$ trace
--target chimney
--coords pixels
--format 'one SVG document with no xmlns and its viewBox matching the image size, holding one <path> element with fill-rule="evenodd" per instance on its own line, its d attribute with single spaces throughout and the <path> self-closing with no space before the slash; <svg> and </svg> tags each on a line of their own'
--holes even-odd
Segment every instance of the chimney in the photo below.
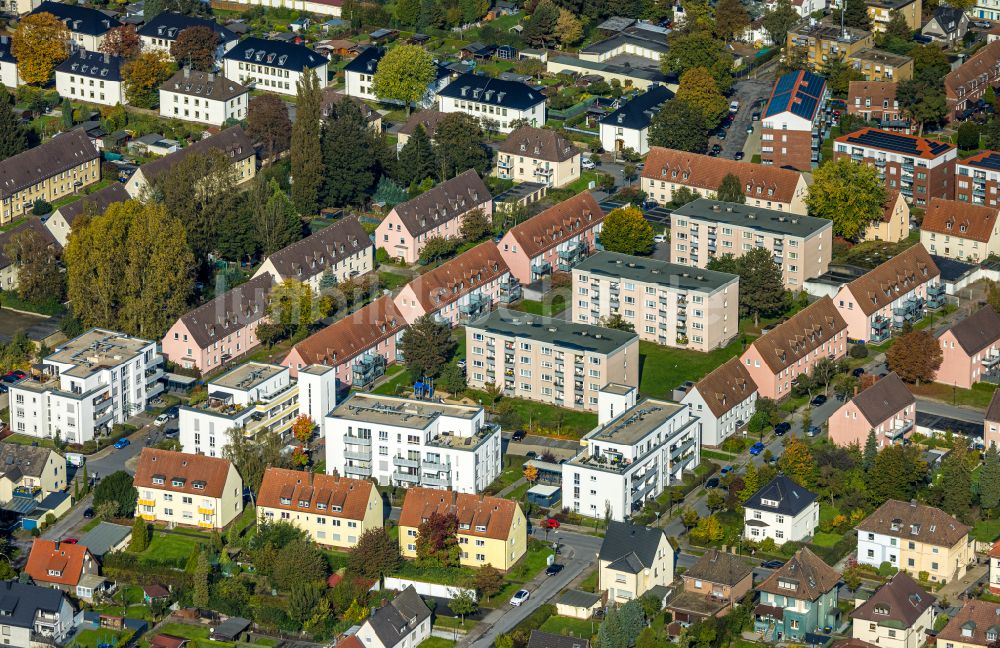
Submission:
<svg viewBox="0 0 1000 648">
<path fill-rule="evenodd" d="M 208 81 L 210 82 L 214 82 L 214 80 L 215 74 L 210 72 L 209 74 L 208 72 Z"/>
<path fill-rule="evenodd" d="M 54 548 L 57 552 L 59 550 L 60 546 L 60 542 L 59 540 L 55 540 L 54 543 Z"/>
<path fill-rule="evenodd" d="M 104 63 L 107 64 L 110 62 L 110 55 L 107 53 L 105 53 L 104 56 Z"/>
<path fill-rule="evenodd" d="M 184 77 L 185 79 L 189 78 L 190 74 L 190 69 L 189 67 L 185 67 L 184 70 Z"/>
</svg>

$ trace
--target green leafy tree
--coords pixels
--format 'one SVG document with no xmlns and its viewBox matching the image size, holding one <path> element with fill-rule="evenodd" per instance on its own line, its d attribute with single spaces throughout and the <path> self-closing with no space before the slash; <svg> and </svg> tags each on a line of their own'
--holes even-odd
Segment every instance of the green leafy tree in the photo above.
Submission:
<svg viewBox="0 0 1000 648">
<path fill-rule="evenodd" d="M 383 527 L 367 529 L 358 539 L 357 543 L 350 551 L 348 555 L 347 567 L 349 572 L 369 579 L 374 579 L 379 581 L 398 570 L 402 562 L 398 543 L 391 538 Z"/>
<path fill-rule="evenodd" d="M 602 244 L 607 251 L 633 255 L 647 255 L 652 251 L 654 243 L 654 236 L 652 227 L 645 218 L 641 209 L 631 206 L 627 206 L 614 209 L 604 219 L 600 236 Z"/>
<path fill-rule="evenodd" d="M 375 142 L 367 123 L 360 110 L 354 102 L 342 101 L 334 105 L 329 116 L 324 123 L 322 131 L 323 162 L 325 167 L 323 188 L 324 202 L 329 206 L 361 205 L 376 187 L 378 161 L 375 156 Z"/>
<path fill-rule="evenodd" d="M 675 207 L 680 207 L 696 200 L 700 197 L 697 193 L 687 187 L 682 186 L 673 192 L 672 196 L 671 205 Z"/>
<path fill-rule="evenodd" d="M 821 69 L 822 76 L 826 77 L 829 90 L 833 95 L 842 97 L 847 95 L 849 91 L 850 82 L 864 80 L 864 75 L 850 64 L 839 58 L 830 57 L 826 62 Z M 844 132 L 849 132 L 849 131 L 843 128 Z"/>
<path fill-rule="evenodd" d="M 680 76 L 692 68 L 706 68 L 715 80 L 720 92 L 726 92 L 732 84 L 733 59 L 722 41 L 715 39 L 708 31 L 700 30 L 690 32 L 683 30 L 674 30 L 668 37 L 668 52 L 661 57 L 661 68 L 666 73 L 672 72 Z"/>
<path fill-rule="evenodd" d="M 935 485 L 935 489 L 939 491 L 938 495 L 941 508 L 955 516 L 961 520 L 970 521 L 970 515 L 973 502 L 972 483 L 972 472 L 968 447 L 965 443 L 959 443 L 943 458 L 940 476 Z"/>
<path fill-rule="evenodd" d="M 482 175 L 486 174 L 490 166 L 491 154 L 486 144 L 486 138 L 481 125 L 474 117 L 461 112 L 449 113 L 440 119 L 435 130 L 434 141 L 436 158 L 439 165 L 439 179 L 443 181 L 451 178 L 469 169 L 474 169 Z"/>
<path fill-rule="evenodd" d="M 868 225 L 882 217 L 886 196 L 884 185 L 875 168 L 846 158 L 826 162 L 814 172 L 814 180 L 806 200 L 810 215 L 831 220 L 836 234 L 850 240 L 858 240 L 864 233 Z"/>
<path fill-rule="evenodd" d="M 232 462 L 243 479 L 246 486 L 250 488 L 255 497 L 259 492 L 264 473 L 267 467 L 288 467 L 286 456 L 282 453 L 284 442 L 279 434 L 272 430 L 262 430 L 252 437 L 247 437 L 240 428 L 234 428 L 227 431 L 228 442 L 224 447 L 224 456 Z"/>
<path fill-rule="evenodd" d="M 207 608 L 209 604 L 210 594 L 209 582 L 211 573 L 211 566 L 207 554 L 203 549 L 199 549 L 196 566 L 192 577 L 193 591 L 192 601 L 195 606 L 199 608 Z"/>
<path fill-rule="evenodd" d="M 418 184 L 428 178 L 436 177 L 440 167 L 432 144 L 422 124 L 418 124 L 414 131 L 403 146 L 399 153 L 398 179 L 402 185 L 408 186 L 414 183 Z"/>
<path fill-rule="evenodd" d="M 709 128 L 715 128 L 721 121 L 723 116 L 727 114 L 729 102 L 718 89 L 716 81 L 708 69 L 703 67 L 695 67 L 687 69 L 680 77 L 680 82 L 676 95 L 676 99 L 687 104 L 701 113 L 703 118 L 703 123 Z"/>
<path fill-rule="evenodd" d="M 970 120 L 961 123 L 958 128 L 956 142 L 960 150 L 969 151 L 979 149 L 980 137 L 980 126 L 975 122 Z"/>
<path fill-rule="evenodd" d="M 420 18 L 420 10 L 421 4 L 420 0 L 398 0 L 395 4 L 395 14 L 398 21 L 404 26 L 413 28 L 418 25 Z"/>
<path fill-rule="evenodd" d="M 773 43 L 781 48 L 787 43 L 787 34 L 795 25 L 800 20 L 800 16 L 789 0 L 778 0 L 774 8 L 765 14 L 761 23 Z"/>
<path fill-rule="evenodd" d="M 459 615 L 462 619 L 462 624 L 464 627 L 464 620 L 467 615 L 475 613 L 479 608 L 478 602 L 468 591 L 462 590 L 459 594 L 451 599 L 448 604 L 451 611 L 455 614 Z"/>
<path fill-rule="evenodd" d="M 715 9 L 715 35 L 727 42 L 742 35 L 750 25 L 750 17 L 743 4 L 740 0 L 719 0 Z"/>
<path fill-rule="evenodd" d="M 937 340 L 930 332 L 923 330 L 915 330 L 900 337 L 896 342 L 886 353 L 886 362 L 889 369 L 896 372 L 903 381 L 919 384 L 932 381 L 943 360 L 943 353 Z"/>
<path fill-rule="evenodd" d="M 522 36 L 526 42 L 536 46 L 547 46 L 553 44 L 557 39 L 557 26 L 559 18 L 559 8 L 550 0 L 539 0 L 535 5 L 534 10 L 523 26 Z"/>
<path fill-rule="evenodd" d="M 475 571 L 473 579 L 473 586 L 488 602 L 490 598 L 500 592 L 504 585 L 504 578 L 502 573 L 490 564 L 485 564 Z"/>
<path fill-rule="evenodd" d="M 717 190 L 716 195 L 717 200 L 736 203 L 744 204 L 746 200 L 742 183 L 739 177 L 729 172 L 722 180 Z"/>
<path fill-rule="evenodd" d="M 980 506 L 991 516 L 994 509 L 1000 506 L 1000 455 L 995 445 L 991 443 L 987 451 L 980 474 L 978 484 Z"/>
<path fill-rule="evenodd" d="M 427 92 L 436 75 L 435 65 L 432 55 L 421 46 L 403 44 L 388 50 L 379 62 L 374 77 L 372 89 L 378 99 L 402 102 L 406 105 L 408 115 L 412 105 L 419 102 Z"/>
<path fill-rule="evenodd" d="M 27 228 L 12 235 L 5 249 L 9 262 L 16 268 L 18 283 L 16 291 L 20 299 L 37 304 L 50 303 L 61 303 L 65 295 L 65 278 L 60 265 L 60 256 L 57 248 L 34 229 Z"/>
<path fill-rule="evenodd" d="M 255 242 L 263 255 L 267 256 L 301 239 L 303 231 L 303 223 L 291 201 L 274 178 L 266 181 L 262 174 L 255 181 L 255 186 L 248 195 L 252 211 L 250 219 Z"/>
<path fill-rule="evenodd" d="M 657 146 L 690 152 L 702 153 L 707 150 L 710 130 L 701 111 L 676 98 L 666 102 L 653 118 L 650 125 L 648 138 L 650 146 Z"/>
<path fill-rule="evenodd" d="M 133 479 L 131 475 L 123 470 L 119 470 L 103 478 L 94 489 L 93 504 L 95 509 L 105 503 L 114 504 L 113 514 L 117 517 L 131 517 L 135 510 L 138 494 L 133 485 Z"/>
<path fill-rule="evenodd" d="M 845 0 L 843 21 L 846 26 L 867 31 L 872 31 L 872 23 L 865 0 Z"/>
<path fill-rule="evenodd" d="M 27 139 L 23 128 L 13 111 L 11 96 L 5 86 L 0 85 L 0 161 L 22 152 L 27 149 Z"/>
<path fill-rule="evenodd" d="M 785 448 L 779 461 L 779 468 L 793 480 L 805 487 L 810 487 L 815 483 L 817 472 L 816 460 L 809 447 L 800 437 L 790 437 L 785 444 Z"/>
<path fill-rule="evenodd" d="M 437 386 L 447 392 L 454 395 L 462 394 L 467 388 L 467 380 L 465 375 L 461 369 L 456 365 L 452 364 L 447 364 L 442 370 L 437 382 Z"/>
<path fill-rule="evenodd" d="M 886 30 L 884 36 L 885 40 L 895 39 L 908 40 L 912 40 L 913 31 L 907 23 L 905 18 L 901 12 L 897 10 L 890 11 L 890 19 L 886 26 Z"/>
<path fill-rule="evenodd" d="M 913 445 L 891 445 L 884 448 L 877 454 L 873 469 L 867 474 L 868 494 L 872 504 L 877 507 L 889 499 L 908 501 L 915 496 L 918 488 L 925 483 L 928 468 L 920 455 L 920 449 Z"/>
<path fill-rule="evenodd" d="M 634 325 L 630 322 L 622 317 L 620 313 L 615 312 L 600 320 L 600 325 L 601 327 L 630 332 L 634 332 Z"/>
<path fill-rule="evenodd" d="M 318 213 L 319 207 L 319 198 L 323 180 L 323 154 L 321 144 L 321 119 L 322 91 L 314 70 L 310 69 L 306 74 L 302 75 L 297 87 L 296 117 L 291 134 L 291 172 L 293 180 L 291 196 L 297 210 L 301 214 L 308 216 Z"/>
<path fill-rule="evenodd" d="M 427 314 L 416 320 L 404 333 L 400 341 L 400 345 L 405 365 L 414 379 L 431 378 L 437 377 L 456 349 L 456 344 L 451 335 L 450 327 L 446 324 L 437 322 Z"/>
<path fill-rule="evenodd" d="M 324 599 L 324 584 L 317 582 L 299 582 L 293 584 L 289 593 L 288 602 L 288 614 L 294 619 L 302 623 L 311 617 L 316 609 Z"/>
<path fill-rule="evenodd" d="M 153 107 L 158 103 L 159 93 L 159 87 L 173 75 L 173 67 L 167 54 L 161 50 L 150 50 L 141 53 L 131 60 L 126 61 L 121 68 L 122 83 L 125 95 L 131 105 L 136 107 L 148 109 Z"/>
<path fill-rule="evenodd" d="M 746 471 L 743 476 L 743 487 L 738 494 L 738 498 L 740 502 L 745 502 L 763 486 L 758 469 L 752 460 L 747 465 Z"/>
<path fill-rule="evenodd" d="M 780 267 L 774 262 L 771 252 L 763 248 L 755 248 L 736 259 L 728 254 L 711 259 L 707 265 L 708 269 L 736 274 L 740 276 L 740 294 L 739 298 L 741 314 L 745 316 L 753 316 L 756 325 L 761 317 L 781 312 L 788 304 Z"/>
<path fill-rule="evenodd" d="M 141 553 L 148 548 L 150 539 L 150 531 L 149 526 L 145 520 L 140 516 L 136 516 L 133 522 L 130 542 L 129 551 L 133 553 Z"/>
<path fill-rule="evenodd" d="M 463 216 L 460 228 L 460 232 L 462 239 L 469 243 L 478 242 L 490 235 L 492 230 L 492 223 L 481 208 L 477 208 L 468 212 Z"/>
<path fill-rule="evenodd" d="M 266 162 L 273 161 L 279 153 L 286 151 L 290 145 L 292 125 L 289 117 L 288 108 L 284 101 L 275 94 L 267 93 L 251 97 L 248 106 L 246 118 L 247 124 L 246 132 L 252 141 L 258 142 L 262 147 Z"/>
</svg>

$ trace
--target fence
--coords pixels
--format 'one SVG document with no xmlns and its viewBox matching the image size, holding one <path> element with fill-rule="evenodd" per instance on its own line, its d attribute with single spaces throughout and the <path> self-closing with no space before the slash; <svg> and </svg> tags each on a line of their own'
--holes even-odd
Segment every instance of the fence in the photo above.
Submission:
<svg viewBox="0 0 1000 648">
<path fill-rule="evenodd" d="M 385 577 L 385 589 L 396 590 L 402 590 L 412 585 L 418 594 L 426 596 L 431 596 L 450 599 L 457 597 L 462 593 L 467 593 L 474 598 L 478 598 L 475 590 L 460 587 L 443 585 L 439 584 L 394 577 Z M 372 589 L 377 591 L 378 585 L 377 582 Z"/>
</svg>

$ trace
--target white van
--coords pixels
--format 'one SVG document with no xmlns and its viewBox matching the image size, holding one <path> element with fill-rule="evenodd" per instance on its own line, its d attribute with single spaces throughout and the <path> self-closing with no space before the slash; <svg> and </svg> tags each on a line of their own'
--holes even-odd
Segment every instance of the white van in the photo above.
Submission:
<svg viewBox="0 0 1000 648">
<path fill-rule="evenodd" d="M 740 105 L 738 100 L 734 100 L 730 103 L 729 110 L 732 113 L 736 113 L 738 110 Z"/>
</svg>

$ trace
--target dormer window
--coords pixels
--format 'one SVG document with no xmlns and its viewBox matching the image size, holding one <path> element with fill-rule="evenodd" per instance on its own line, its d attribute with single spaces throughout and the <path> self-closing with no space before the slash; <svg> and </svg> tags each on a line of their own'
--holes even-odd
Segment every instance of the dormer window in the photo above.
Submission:
<svg viewBox="0 0 1000 648">
<path fill-rule="evenodd" d="M 322 511 L 326 509 L 326 504 L 322 502 L 318 502 L 320 503 L 317 503 L 317 509 Z"/>
<path fill-rule="evenodd" d="M 185 480 L 182 478 L 173 478 L 171 483 L 173 487 L 183 487 L 185 484 Z"/>
<path fill-rule="evenodd" d="M 309 508 L 310 504 L 311 503 L 307 500 L 303 500 L 301 498 L 298 502 L 299 507 L 304 508 Z"/>
<path fill-rule="evenodd" d="M 279 501 L 283 505 L 291 505 L 291 498 L 283 497 L 281 497 Z"/>
<path fill-rule="evenodd" d="M 152 483 L 155 485 L 163 485 L 165 480 L 162 476 L 154 476 L 152 479 Z"/>
<path fill-rule="evenodd" d="M 919 524 L 911 524 L 910 527 L 910 531 L 912 535 L 917 535 L 919 534 L 920 526 Z"/>
<path fill-rule="evenodd" d="M 782 589 L 795 590 L 797 589 L 797 583 L 789 580 L 779 579 L 778 582 L 778 587 Z"/>
<path fill-rule="evenodd" d="M 761 500 L 762 505 L 775 508 L 779 506 L 779 501 L 775 500 L 763 498 Z"/>
<path fill-rule="evenodd" d="M 51 569 L 47 572 L 49 576 L 56 577 L 61 577 L 62 575 L 62 571 L 60 570 L 55 570 Z"/>
<path fill-rule="evenodd" d="M 333 505 L 330 509 L 334 512 L 341 512 L 342 510 L 342 506 L 337 505 Z"/>
<path fill-rule="evenodd" d="M 204 490 L 206 486 L 207 485 L 205 481 L 197 480 L 195 480 L 192 484 L 195 489 L 200 490 Z"/>
<path fill-rule="evenodd" d="M 486 530 L 486 526 L 484 525 L 476 525 L 475 530 L 478 532 L 485 532 Z"/>
<path fill-rule="evenodd" d="M 874 608 L 874 613 L 880 615 L 889 615 L 889 610 L 888 606 L 882 605 L 875 605 Z"/>
</svg>

